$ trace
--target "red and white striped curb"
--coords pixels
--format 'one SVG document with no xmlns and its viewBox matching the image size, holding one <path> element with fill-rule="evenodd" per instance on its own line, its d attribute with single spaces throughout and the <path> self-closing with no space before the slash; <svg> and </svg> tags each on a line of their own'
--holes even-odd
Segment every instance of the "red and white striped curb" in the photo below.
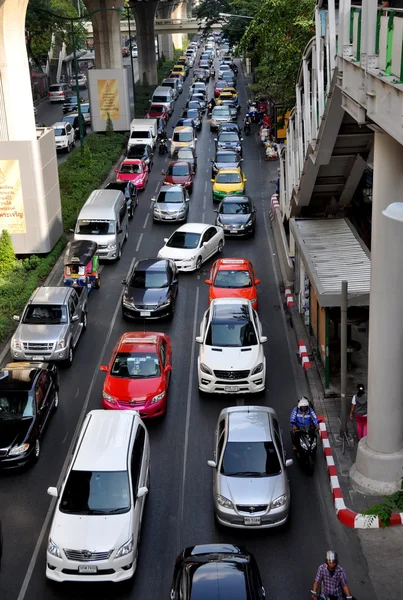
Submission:
<svg viewBox="0 0 403 600">
<path fill-rule="evenodd" d="M 275 216 L 275 210 L 280 208 L 280 206 L 278 200 L 278 196 L 277 194 L 273 194 L 271 198 L 270 218 L 272 222 L 274 220 Z"/>
<path fill-rule="evenodd" d="M 331 448 L 326 427 L 323 416 L 318 416 L 322 421 L 320 424 L 320 436 L 326 461 L 332 495 L 334 500 L 334 505 L 337 517 L 343 524 L 351 528 L 366 529 L 381 528 L 381 522 L 377 516 L 360 514 L 353 511 L 346 507 L 343 497 Z M 403 513 L 396 513 L 391 515 L 390 525 L 403 525 Z"/>
<path fill-rule="evenodd" d="M 310 362 L 307 350 L 304 340 L 298 340 L 298 350 L 301 361 L 301 364 L 304 370 L 311 369 L 312 367 L 311 363 Z"/>
<path fill-rule="evenodd" d="M 295 307 L 293 295 L 290 289 L 289 288 L 285 288 L 285 295 L 287 307 Z"/>
</svg>

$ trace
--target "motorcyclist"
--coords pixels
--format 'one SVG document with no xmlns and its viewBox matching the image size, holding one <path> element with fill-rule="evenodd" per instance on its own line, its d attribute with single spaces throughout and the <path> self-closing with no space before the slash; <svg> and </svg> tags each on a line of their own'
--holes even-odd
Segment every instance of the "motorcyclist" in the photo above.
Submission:
<svg viewBox="0 0 403 600">
<path fill-rule="evenodd" d="M 158 134 L 159 142 L 159 154 L 163 154 L 168 151 L 167 135 L 165 131 L 165 129 Z"/>
<path fill-rule="evenodd" d="M 296 447 L 296 433 L 299 427 L 315 427 L 317 431 L 319 428 L 319 424 L 318 419 L 314 411 L 310 406 L 309 401 L 304 395 L 299 400 L 297 406 L 293 408 L 290 416 L 291 434 L 292 441 L 294 450 Z"/>
<path fill-rule="evenodd" d="M 251 118 L 248 113 L 245 115 L 244 122 L 244 131 L 245 133 L 249 133 L 251 128 Z"/>
<path fill-rule="evenodd" d="M 346 572 L 338 563 L 338 554 L 330 549 L 326 554 L 325 563 L 319 566 L 312 589 L 312 600 L 317 600 L 319 593 L 332 600 L 337 600 L 345 597 L 348 600 L 352 600 L 351 593 L 347 581 Z"/>
</svg>

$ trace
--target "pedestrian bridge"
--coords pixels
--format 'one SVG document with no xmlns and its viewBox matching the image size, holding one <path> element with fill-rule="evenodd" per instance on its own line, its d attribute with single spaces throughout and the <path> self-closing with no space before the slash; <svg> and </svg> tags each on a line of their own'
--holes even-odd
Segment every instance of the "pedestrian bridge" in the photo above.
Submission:
<svg viewBox="0 0 403 600">
<path fill-rule="evenodd" d="M 155 32 L 161 34 L 190 33 L 196 33 L 204 27 L 204 21 L 201 21 L 195 18 L 188 18 L 184 19 L 155 19 Z M 129 28 L 127 20 L 122 20 L 120 26 L 121 35 L 129 35 Z M 85 24 L 89 36 L 92 36 L 93 32 L 93 27 L 91 21 Z M 136 24 L 134 20 L 130 20 L 130 31 L 135 32 L 136 28 Z M 215 24 L 211 26 L 213 30 L 221 30 L 222 26 L 218 24 Z"/>
</svg>

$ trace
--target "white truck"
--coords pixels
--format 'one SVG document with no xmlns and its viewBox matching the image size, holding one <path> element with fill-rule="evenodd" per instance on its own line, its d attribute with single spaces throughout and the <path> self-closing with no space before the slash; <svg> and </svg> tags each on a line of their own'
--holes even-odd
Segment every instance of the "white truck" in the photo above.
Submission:
<svg viewBox="0 0 403 600">
<path fill-rule="evenodd" d="M 151 149 L 154 150 L 156 144 L 157 136 L 157 119 L 133 119 L 130 125 L 130 135 L 128 143 L 128 148 L 134 145 L 139 144 L 143 144 L 145 143 L 151 146 Z"/>
</svg>

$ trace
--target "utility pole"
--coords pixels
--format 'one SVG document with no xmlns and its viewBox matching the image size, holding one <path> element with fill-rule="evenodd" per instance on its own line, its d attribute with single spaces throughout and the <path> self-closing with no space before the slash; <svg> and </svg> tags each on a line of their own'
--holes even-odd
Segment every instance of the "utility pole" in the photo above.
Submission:
<svg viewBox="0 0 403 600">
<path fill-rule="evenodd" d="M 127 15 L 128 28 L 129 36 L 130 50 L 131 72 L 132 81 L 133 93 L 133 117 L 135 117 L 135 84 L 134 67 L 133 58 L 132 45 L 132 41 L 130 23 L 130 9 L 126 7 Z"/>
<path fill-rule="evenodd" d="M 348 298 L 348 281 L 342 281 L 341 296 L 341 335 L 340 333 L 341 341 L 341 428 L 340 432 L 341 436 L 347 436 L 347 401 L 346 397 L 347 387 L 347 320 Z"/>
<path fill-rule="evenodd" d="M 78 81 L 78 72 L 77 57 L 76 53 L 75 40 L 74 21 L 75 20 L 71 19 L 71 28 L 73 51 L 74 63 L 75 77 L 75 81 L 77 101 L 77 108 L 79 124 L 79 128 L 80 146 L 82 151 L 84 145 L 84 135 L 83 128 L 81 107 L 79 86 Z"/>
</svg>

